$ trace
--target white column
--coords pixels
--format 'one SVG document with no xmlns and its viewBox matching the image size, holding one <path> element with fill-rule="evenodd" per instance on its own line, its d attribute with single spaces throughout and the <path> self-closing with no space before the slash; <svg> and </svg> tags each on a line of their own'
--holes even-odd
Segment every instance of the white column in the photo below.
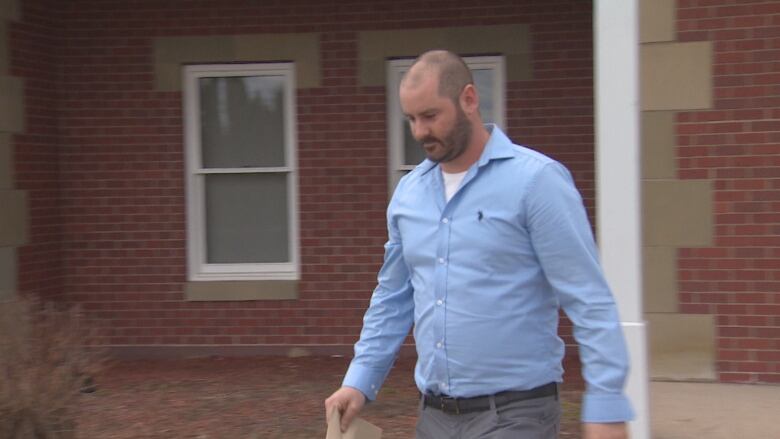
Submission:
<svg viewBox="0 0 780 439">
<path fill-rule="evenodd" d="M 638 0 L 594 0 L 594 31 L 596 138 L 596 169 L 597 177 L 596 194 L 597 232 L 604 271 L 616 298 L 631 357 L 631 372 L 626 386 L 637 416 L 630 426 L 632 439 L 650 439 L 649 420 L 647 354 L 646 331 L 642 308 L 641 182 L 640 164 L 639 79 L 639 55 Z"/>
</svg>

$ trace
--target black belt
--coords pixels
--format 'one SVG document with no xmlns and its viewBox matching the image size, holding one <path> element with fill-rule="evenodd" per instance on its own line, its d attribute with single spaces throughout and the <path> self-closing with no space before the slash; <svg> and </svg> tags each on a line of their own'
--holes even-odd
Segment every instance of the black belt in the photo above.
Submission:
<svg viewBox="0 0 780 439">
<path fill-rule="evenodd" d="M 458 398 L 442 395 L 438 396 L 425 394 L 423 398 L 425 406 L 434 408 L 450 414 L 461 414 L 488 410 L 491 406 L 490 397 L 494 398 L 496 408 L 500 407 L 513 402 L 557 395 L 557 382 L 552 382 L 529 390 L 519 391 L 507 391 L 498 393 L 494 395 L 482 396 L 467 398 Z"/>
</svg>

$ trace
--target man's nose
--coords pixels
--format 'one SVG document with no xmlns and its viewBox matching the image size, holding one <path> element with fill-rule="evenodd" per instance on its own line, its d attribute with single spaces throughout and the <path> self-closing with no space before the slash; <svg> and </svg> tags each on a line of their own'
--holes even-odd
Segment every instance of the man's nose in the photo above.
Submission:
<svg viewBox="0 0 780 439">
<path fill-rule="evenodd" d="M 419 141 L 427 136 L 429 130 L 425 125 L 418 120 L 410 123 L 411 132 L 414 138 Z"/>
</svg>

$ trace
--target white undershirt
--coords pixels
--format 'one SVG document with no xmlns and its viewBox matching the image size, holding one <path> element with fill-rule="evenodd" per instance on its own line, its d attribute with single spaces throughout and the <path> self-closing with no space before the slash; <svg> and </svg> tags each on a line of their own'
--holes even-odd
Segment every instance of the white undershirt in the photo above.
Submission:
<svg viewBox="0 0 780 439">
<path fill-rule="evenodd" d="M 449 201 L 456 192 L 460 185 L 463 179 L 467 172 L 468 171 L 464 171 L 459 173 L 447 173 L 442 170 L 442 174 L 445 185 L 445 192 L 446 200 Z"/>
</svg>

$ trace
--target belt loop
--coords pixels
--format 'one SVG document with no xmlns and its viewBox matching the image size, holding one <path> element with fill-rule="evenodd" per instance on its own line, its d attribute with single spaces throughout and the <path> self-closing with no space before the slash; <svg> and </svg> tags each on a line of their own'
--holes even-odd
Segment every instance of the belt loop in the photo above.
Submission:
<svg viewBox="0 0 780 439">
<path fill-rule="evenodd" d="M 489 396 L 490 407 L 491 411 L 496 411 L 496 403 L 494 394 Z"/>
</svg>

